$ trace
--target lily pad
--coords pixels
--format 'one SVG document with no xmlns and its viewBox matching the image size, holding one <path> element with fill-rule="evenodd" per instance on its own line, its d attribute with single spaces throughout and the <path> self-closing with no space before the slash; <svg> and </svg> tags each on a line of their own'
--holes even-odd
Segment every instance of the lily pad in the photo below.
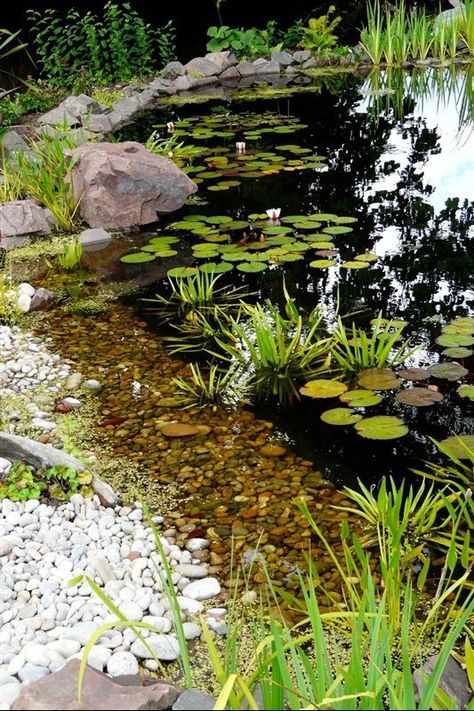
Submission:
<svg viewBox="0 0 474 711">
<path fill-rule="evenodd" d="M 280 262 L 293 262 L 302 260 L 304 258 L 302 254 L 296 253 L 290 253 L 286 254 L 278 255 L 277 260 Z"/>
<path fill-rule="evenodd" d="M 198 272 L 197 268 L 193 267 L 175 267 L 167 271 L 168 276 L 176 278 L 182 278 L 194 275 Z"/>
<path fill-rule="evenodd" d="M 136 264 L 148 262 L 155 260 L 156 256 L 152 254 L 145 252 L 136 252 L 138 253 L 133 253 L 122 256 L 120 261 L 124 263 L 131 264 Z"/>
<path fill-rule="evenodd" d="M 400 418 L 392 416 L 375 416 L 373 417 L 365 418 L 355 424 L 355 428 L 358 434 L 364 438 L 376 440 L 389 440 L 398 438 L 406 435 L 409 430 Z"/>
<path fill-rule="evenodd" d="M 260 261 L 253 262 L 245 262 L 237 265 L 237 269 L 242 272 L 249 273 L 255 273 L 264 271 L 268 265 Z"/>
<path fill-rule="evenodd" d="M 224 273 L 233 270 L 233 265 L 226 262 L 221 262 L 217 263 L 213 262 L 209 262 L 199 266 L 199 271 L 206 273 Z"/>
<path fill-rule="evenodd" d="M 401 386 L 401 382 L 393 371 L 387 368 L 370 368 L 360 372 L 358 376 L 358 382 L 361 387 L 366 389 L 379 391 L 397 388 Z"/>
<path fill-rule="evenodd" d="M 469 346 L 474 345 L 474 337 L 464 334 L 458 333 L 456 334 L 444 334 L 440 336 L 436 340 L 436 344 L 446 347 L 458 347 L 462 346 L 466 347 Z"/>
<path fill-rule="evenodd" d="M 327 424 L 341 426 L 354 424 L 362 419 L 362 415 L 356 413 L 352 408 L 340 407 L 328 410 L 322 413 L 320 419 Z"/>
<path fill-rule="evenodd" d="M 427 368 L 410 367 L 402 370 L 398 372 L 398 376 L 405 380 L 414 381 L 426 380 L 431 376 Z"/>
<path fill-rule="evenodd" d="M 350 390 L 342 394 L 339 399 L 343 402 L 346 403 L 352 407 L 370 407 L 378 404 L 383 400 L 382 396 L 372 391 L 365 389 L 356 389 L 354 390 Z"/>
<path fill-rule="evenodd" d="M 232 220 L 234 219 L 229 216 L 211 216 L 205 218 L 205 221 L 211 224 L 218 225 L 224 224 L 234 221 Z"/>
<path fill-rule="evenodd" d="M 451 347 L 447 348 L 443 351 L 443 355 L 451 358 L 460 359 L 468 358 L 473 354 L 473 350 L 465 347 Z"/>
<path fill-rule="evenodd" d="M 307 219 L 319 221 L 324 222 L 337 220 L 337 215 L 330 213 L 317 213 L 310 215 Z"/>
<path fill-rule="evenodd" d="M 367 253 L 360 254 L 355 257 L 354 260 L 364 262 L 374 262 L 378 260 L 378 256 L 374 253 L 366 252 Z"/>
<path fill-rule="evenodd" d="M 312 398 L 323 399 L 337 397 L 346 392 L 348 388 L 346 384 L 336 380 L 326 379 L 318 379 L 307 382 L 300 390 L 302 394 Z"/>
<path fill-rule="evenodd" d="M 336 262 L 334 260 L 328 259 L 320 259 L 310 262 L 309 266 L 311 267 L 320 269 L 327 268 L 335 266 Z"/>
<path fill-rule="evenodd" d="M 368 262 L 358 261 L 346 261 L 341 264 L 341 267 L 348 269 L 361 269 L 370 267 Z"/>
<path fill-rule="evenodd" d="M 465 397 L 472 401 L 474 401 L 474 385 L 462 385 L 458 388 L 457 392 L 460 397 L 465 398 Z"/>
<path fill-rule="evenodd" d="M 455 381 L 463 377 L 468 374 L 468 370 L 457 363 L 438 363 L 433 365 L 428 368 L 430 375 L 439 379 L 445 379 L 449 381 Z"/>
<path fill-rule="evenodd" d="M 412 388 L 403 390 L 397 393 L 395 397 L 398 402 L 415 407 L 424 407 L 432 405 L 443 400 L 443 394 L 428 387 L 414 387 Z"/>
<path fill-rule="evenodd" d="M 468 450 L 474 453 L 474 434 L 464 434 L 456 436 L 451 436 L 441 441 L 441 445 L 447 449 L 452 456 L 461 459 L 469 459 L 470 457 Z"/>
<path fill-rule="evenodd" d="M 326 227 L 322 230 L 328 234 L 344 234 L 349 233 L 353 231 L 353 228 L 336 225 L 332 226 Z"/>
</svg>

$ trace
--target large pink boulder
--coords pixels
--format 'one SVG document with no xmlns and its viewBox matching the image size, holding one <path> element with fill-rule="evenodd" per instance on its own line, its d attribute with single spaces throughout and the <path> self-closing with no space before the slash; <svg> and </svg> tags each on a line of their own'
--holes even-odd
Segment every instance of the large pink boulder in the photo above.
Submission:
<svg viewBox="0 0 474 711">
<path fill-rule="evenodd" d="M 89 226 L 110 229 L 124 229 L 149 224 L 156 221 L 158 215 L 168 214 L 182 207 L 189 195 L 197 191 L 197 186 L 171 161 L 155 154 L 137 142 L 86 144 L 67 152 L 73 165 L 71 178 L 75 197 L 79 201 L 79 214 Z"/>
</svg>

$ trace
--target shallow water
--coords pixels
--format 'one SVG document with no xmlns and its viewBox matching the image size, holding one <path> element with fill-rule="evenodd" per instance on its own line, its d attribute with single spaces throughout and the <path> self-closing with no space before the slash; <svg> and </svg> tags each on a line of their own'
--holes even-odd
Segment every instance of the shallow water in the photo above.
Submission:
<svg viewBox="0 0 474 711">
<path fill-rule="evenodd" d="M 426 344 L 409 362 L 421 366 L 439 361 L 442 348 L 432 345 L 442 324 L 454 317 L 474 314 L 474 106 L 471 70 L 454 73 L 377 74 L 365 79 L 351 76 L 340 78 L 335 86 L 282 98 L 228 105 L 219 100 L 206 105 L 168 109 L 165 120 L 183 118 L 224 105 L 233 111 L 274 112 L 295 116 L 309 127 L 287 139 L 328 158 L 325 169 L 284 172 L 241 182 L 240 186 L 221 192 L 210 192 L 201 183 L 198 195 L 208 202 L 186 207 L 175 219 L 194 212 L 240 218 L 278 206 L 284 215 L 329 212 L 359 218 L 352 234 L 338 236 L 338 246 L 344 259 L 368 250 L 380 257 L 370 268 L 357 271 L 335 267 L 328 271 L 308 269 L 307 260 L 270 268 L 252 277 L 235 271 L 223 279 L 259 289 L 259 297 L 282 303 L 282 275 L 290 292 L 304 308 L 324 303 L 331 321 L 339 297 L 341 313 L 359 310 L 355 320 L 363 326 L 380 311 L 387 317 L 407 320 L 407 333 Z M 233 413 L 175 409 L 161 402 L 175 393 L 170 378 L 187 370 L 185 364 L 168 356 L 153 320 L 133 311 L 129 305 L 117 304 L 104 316 L 75 318 L 73 323 L 56 312 L 50 316 L 51 333 L 61 350 L 78 362 L 84 373 L 104 380 L 98 431 L 118 455 L 127 455 L 142 468 L 144 490 L 148 477 L 180 486 L 183 498 L 178 523 L 183 535 L 204 531 L 210 536 L 216 566 L 228 559 L 231 533 L 237 536 L 237 549 L 251 550 L 260 540 L 278 578 L 287 574 L 302 558 L 310 533 L 292 503 L 295 496 L 308 495 L 313 509 L 335 537 L 341 516 L 326 506 L 338 500 L 339 493 L 321 483 L 321 475 L 338 485 L 355 483 L 357 476 L 372 484 L 388 473 L 400 478 L 423 461 L 440 459 L 431 438 L 439 440 L 453 433 L 474 433 L 473 403 L 455 395 L 456 385 L 438 381 L 445 401 L 432 407 L 416 409 L 388 399 L 369 414 L 397 414 L 410 426 L 408 436 L 384 443 L 363 440 L 351 429 L 322 424 L 319 416 L 325 408 L 309 400 L 288 410 L 265 407 Z M 186 245 L 175 259 L 143 265 L 123 265 L 118 259 L 130 244 L 115 245 L 116 255 L 105 252 L 87 255 L 87 264 L 114 278 L 134 278 L 143 285 L 164 278 L 167 267 L 193 259 Z M 168 420 L 190 421 L 211 429 L 194 439 L 168 439 L 160 433 L 159 425 Z M 282 457 L 266 456 L 262 448 L 269 442 L 283 443 L 287 451 Z M 162 113 L 146 117 L 136 129 L 142 139 L 152 122 L 164 122 Z M 132 381 L 143 384 L 139 396 L 133 396 Z M 270 150 L 276 137 L 266 135 L 265 146 Z M 462 363 L 472 372 L 473 356 Z M 161 290 L 160 280 L 149 291 Z"/>
</svg>

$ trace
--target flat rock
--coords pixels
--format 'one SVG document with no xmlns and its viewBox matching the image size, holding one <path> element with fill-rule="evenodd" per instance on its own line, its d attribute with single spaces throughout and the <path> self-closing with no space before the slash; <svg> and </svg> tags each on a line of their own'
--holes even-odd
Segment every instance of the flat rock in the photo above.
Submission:
<svg viewBox="0 0 474 711">
<path fill-rule="evenodd" d="M 220 74 L 219 79 L 221 81 L 240 81 L 241 75 L 238 70 L 236 66 L 231 66 Z"/>
<path fill-rule="evenodd" d="M 218 67 L 219 74 L 224 71 L 231 67 L 235 66 L 238 62 L 237 58 L 233 52 L 229 50 L 218 52 L 212 52 L 205 55 L 205 59 L 211 62 Z"/>
<path fill-rule="evenodd" d="M 298 50 L 294 52 L 293 53 L 293 58 L 296 63 L 303 63 L 312 57 L 310 50 Z"/>
<path fill-rule="evenodd" d="M 49 233 L 51 228 L 45 210 L 32 199 L 22 200 L 0 203 L 0 234 L 3 238 L 40 233 Z"/>
<path fill-rule="evenodd" d="M 257 73 L 254 63 L 247 60 L 239 62 L 236 66 L 236 68 L 239 73 L 241 77 L 253 76 Z"/>
<path fill-rule="evenodd" d="M 151 659 L 155 656 L 162 661 L 175 661 L 180 655 L 180 651 L 179 644 L 176 638 L 165 634 L 161 634 L 151 633 L 146 639 L 146 643 L 154 653 L 154 655 L 147 648 L 142 641 L 138 639 L 133 642 L 130 649 L 132 653 L 139 657 L 147 659 Z"/>
<path fill-rule="evenodd" d="M 292 55 L 285 51 L 272 51 L 271 56 L 271 60 L 278 63 L 280 66 L 285 67 L 290 65 L 294 63 L 294 59 Z"/>
<path fill-rule="evenodd" d="M 180 690 L 173 685 L 160 681 L 143 685 L 140 676 L 111 678 L 103 673 L 87 666 L 84 678 L 81 701 L 77 697 L 77 682 L 80 662 L 76 658 L 67 663 L 58 671 L 36 682 L 23 686 L 19 695 L 13 703 L 12 709 L 33 710 L 49 710 L 62 709 L 66 710 L 93 709 L 98 711 L 116 709 L 169 709 L 180 695 Z"/>
<path fill-rule="evenodd" d="M 449 656 L 445 667 L 440 678 L 439 687 L 454 704 L 453 708 L 461 710 L 467 709 L 470 702 L 474 696 L 466 673 L 453 657 Z M 429 678 L 438 659 L 437 654 L 427 659 L 422 668 L 421 672 Z M 423 680 L 418 669 L 413 675 L 416 691 L 416 697 L 419 701 L 421 691 L 424 687 L 425 682 Z"/>
<path fill-rule="evenodd" d="M 79 237 L 79 242 L 86 251 L 93 251 L 102 249 L 112 241 L 112 237 L 109 232 L 101 228 L 90 228 L 82 232 Z"/>
<path fill-rule="evenodd" d="M 166 78 L 175 78 L 184 75 L 186 72 L 185 66 L 181 62 L 177 61 L 171 61 L 161 70 L 161 74 Z"/>
<path fill-rule="evenodd" d="M 161 433 L 165 436 L 171 438 L 178 438 L 182 437 L 195 436 L 201 433 L 199 427 L 190 424 L 180 423 L 172 423 L 164 425 L 161 429 Z"/>
<path fill-rule="evenodd" d="M 13 461 L 17 460 L 29 463 L 39 469 L 63 466 L 74 469 L 77 471 L 83 471 L 84 465 L 76 458 L 68 454 L 49 445 L 40 443 L 25 437 L 11 434 L 4 432 L 0 432 L 0 456 L 4 456 Z"/>
<path fill-rule="evenodd" d="M 80 216 L 92 227 L 113 228 L 120 229 L 139 226 L 155 222 L 159 215 L 170 213 L 181 208 L 186 201 L 187 197 L 197 191 L 197 186 L 171 161 L 150 151 L 139 143 L 133 142 L 89 144 L 67 152 L 72 160 L 73 156 L 75 161 L 72 171 L 72 183 L 76 199 L 80 198 L 79 209 Z"/>
<path fill-rule="evenodd" d="M 41 116 L 38 120 L 40 125 L 48 125 L 53 126 L 66 124 L 70 127 L 82 125 L 82 117 L 95 112 L 100 113 L 104 108 L 84 93 L 77 96 L 69 96 L 55 108 Z"/>
<path fill-rule="evenodd" d="M 54 298 L 53 293 L 47 289 L 43 287 L 39 287 L 31 298 L 30 311 L 41 311 L 48 310 L 50 307 Z"/>
<path fill-rule="evenodd" d="M 259 59 L 254 61 L 254 66 L 258 75 L 263 74 L 280 74 L 280 64 L 274 60 Z"/>
<path fill-rule="evenodd" d="M 172 707 L 173 711 L 194 711 L 198 709 L 205 711 L 215 708 L 216 699 L 196 689 L 186 689 L 179 697 Z"/>
<path fill-rule="evenodd" d="M 219 594 L 221 590 L 220 584 L 216 578 L 208 577 L 197 580 L 187 585 L 182 591 L 183 595 L 189 598 L 200 601 L 211 598 Z"/>
<path fill-rule="evenodd" d="M 192 59 L 184 65 L 187 74 L 194 73 L 200 76 L 213 76 L 220 73 L 222 70 L 218 64 L 208 58 L 202 57 L 197 57 Z"/>
</svg>

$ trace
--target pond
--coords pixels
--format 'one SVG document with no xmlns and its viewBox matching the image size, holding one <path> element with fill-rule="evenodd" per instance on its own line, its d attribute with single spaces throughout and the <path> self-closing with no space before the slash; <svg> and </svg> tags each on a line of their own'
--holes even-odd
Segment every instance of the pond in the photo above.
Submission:
<svg viewBox="0 0 474 711">
<path fill-rule="evenodd" d="M 145 141 L 154 126 L 173 121 L 178 141 L 198 147 L 191 161 L 186 160 L 191 177 L 200 179 L 198 195 L 181 212 L 133 240 L 150 260 L 133 265 L 123 255 L 138 252 L 127 239 L 107 251 L 85 254 L 85 265 L 102 272 L 107 279 L 132 279 L 143 288 L 132 302 L 112 304 L 107 314 L 66 320 L 57 311 L 50 316 L 48 329 L 60 349 L 79 363 L 84 373 L 99 377 L 104 383 L 98 434 L 114 455 L 127 456 L 140 468 L 136 492 L 146 491 L 148 479 L 178 486 L 182 500 L 175 520 L 183 535 L 205 533 L 211 539 L 212 563 L 219 569 L 227 560 L 233 534 L 237 550 L 251 550 L 259 544 L 277 576 L 287 576 L 302 559 L 310 533 L 291 501 L 305 494 L 334 540 L 344 513 L 327 508 L 343 498 L 333 486 L 356 485 L 358 477 L 371 485 L 386 476 L 417 478 L 410 470 L 443 459 L 434 443 L 454 434 L 474 434 L 473 401 L 458 394 L 459 378 L 471 384 L 474 361 L 469 336 L 451 345 L 465 348 L 460 358 L 442 354 L 451 343 L 435 343 L 451 320 L 474 315 L 474 100 L 472 68 L 465 69 L 377 72 L 365 77 L 350 75 L 335 76 L 306 87 L 251 100 L 214 98 L 201 105 L 170 105 L 123 132 L 121 137 Z M 222 283 L 248 287 L 260 304 L 267 300 L 284 307 L 283 284 L 301 310 L 324 305 L 328 325 L 334 327 L 336 312 L 366 328 L 379 313 L 388 319 L 407 322 L 402 336 L 421 346 L 404 365 L 424 368 L 439 362 L 456 364 L 453 379 L 430 378 L 431 390 L 444 396 L 430 407 L 413 407 L 386 393 L 369 414 L 398 416 L 409 430 L 404 437 L 382 441 L 362 438 L 353 427 L 337 427 L 321 421 L 321 413 L 339 403 L 305 399 L 289 407 L 266 403 L 227 412 L 177 407 L 173 376 L 190 374 L 186 363 L 169 355 L 162 340 L 170 331 L 160 327 L 143 298 L 166 292 L 166 271 L 178 266 L 210 263 L 232 265 L 221 277 Z M 176 420 L 202 428 L 193 439 L 169 439 L 160 434 L 164 423 Z M 267 261 L 256 257 L 264 248 L 246 249 L 259 231 L 265 232 L 266 248 L 276 250 Z M 225 246 L 238 243 L 249 257 L 226 259 Z M 266 209 L 281 209 L 280 220 L 262 219 Z M 245 142 L 245 151 L 235 153 L 235 141 Z M 329 562 L 321 567 L 331 577 Z"/>
</svg>

